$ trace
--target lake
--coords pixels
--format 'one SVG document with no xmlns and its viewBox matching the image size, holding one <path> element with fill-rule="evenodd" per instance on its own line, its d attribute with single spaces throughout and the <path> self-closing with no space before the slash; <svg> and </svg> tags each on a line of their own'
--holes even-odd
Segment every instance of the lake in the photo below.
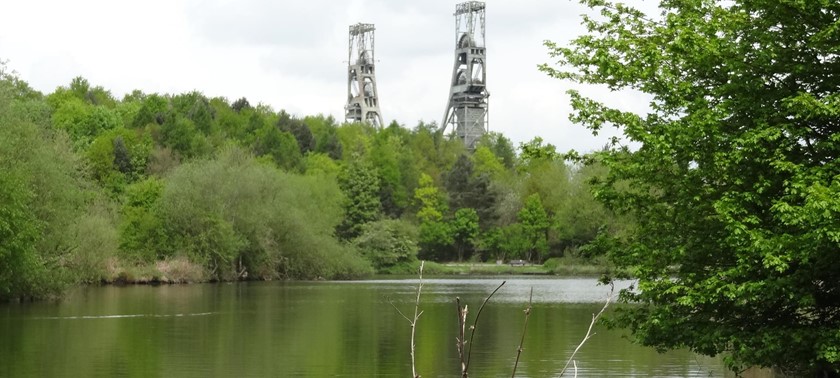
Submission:
<svg viewBox="0 0 840 378">
<path fill-rule="evenodd" d="M 71 291 L 61 301 L 0 305 L 0 377 L 83 377 L 411 377 L 409 322 L 396 311 L 413 314 L 417 279 L 340 282 L 258 282 L 161 286 L 83 287 Z M 529 292 L 533 287 L 533 306 L 516 377 L 556 377 L 586 332 L 593 313 L 599 310 L 610 289 L 589 278 L 493 278 L 425 279 L 416 338 L 417 371 L 423 377 L 459 377 L 459 360 L 456 347 L 457 323 L 455 296 L 468 305 L 472 320 L 484 298 L 504 280 L 508 281 L 483 310 L 474 340 L 470 377 L 510 377 L 521 335 Z M 661 353 L 629 343 L 621 333 L 596 326 L 594 335 L 576 356 L 579 377 L 724 377 L 724 369 L 720 358 L 708 358 L 685 351 Z"/>
</svg>

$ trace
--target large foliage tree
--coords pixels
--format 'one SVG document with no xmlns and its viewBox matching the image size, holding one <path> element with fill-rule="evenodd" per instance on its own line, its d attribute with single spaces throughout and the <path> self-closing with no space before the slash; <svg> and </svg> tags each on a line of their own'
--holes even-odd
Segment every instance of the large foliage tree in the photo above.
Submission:
<svg viewBox="0 0 840 378">
<path fill-rule="evenodd" d="M 0 61 L 0 177 L 0 273 L 0 301 L 25 297 L 41 297 L 56 293 L 66 285 L 80 278 L 75 268 L 82 265 L 91 266 L 87 249 L 95 245 L 105 253 L 114 253 L 103 244 L 110 228 L 108 224 L 95 228 L 88 227 L 97 220 L 88 211 L 88 204 L 95 202 L 97 195 L 79 173 L 84 169 L 70 146 L 71 142 L 64 130 L 53 130 L 48 127 L 49 117 L 40 117 L 31 112 L 44 104 L 14 74 L 5 72 L 5 66 Z M 92 235 L 83 235 L 82 230 L 96 230 Z"/>
<path fill-rule="evenodd" d="M 444 177 L 444 184 L 449 196 L 450 208 L 454 210 L 465 208 L 471 208 L 476 212 L 481 222 L 481 227 L 486 228 L 495 221 L 496 194 L 491 185 L 491 178 L 484 174 L 475 175 L 474 165 L 469 155 L 461 154 Z"/>
<path fill-rule="evenodd" d="M 43 267 L 39 263 L 36 248 L 36 242 L 39 236 L 41 226 L 28 207 L 28 203 L 32 200 L 33 195 L 25 186 L 21 179 L 7 171 L 5 175 L 0 175 L 0 238 L 3 242 L 0 246 L 0 300 L 8 299 L 14 296 L 32 294 L 34 282 L 43 271 Z"/>
<path fill-rule="evenodd" d="M 370 154 L 370 159 L 376 168 L 380 183 L 380 191 L 379 195 L 383 213 L 394 218 L 399 217 L 409 202 L 408 192 L 405 184 L 404 175 L 409 173 L 405 167 L 401 167 L 400 160 L 407 152 L 400 137 L 387 131 L 379 133 L 373 144 Z"/>
<path fill-rule="evenodd" d="M 379 197 L 380 181 L 373 167 L 361 160 L 357 160 L 342 170 L 339 177 L 339 185 L 345 196 L 343 207 L 345 212 L 343 221 L 339 224 L 336 230 L 339 237 L 347 241 L 361 235 L 364 224 L 378 220 L 381 216 L 381 205 Z"/>
<path fill-rule="evenodd" d="M 450 223 L 450 228 L 452 235 L 453 245 L 459 262 L 470 256 L 474 249 L 476 244 L 479 231 L 479 217 L 476 211 L 470 208 L 463 208 L 456 211 Z"/>
<path fill-rule="evenodd" d="M 527 242 L 526 256 L 528 261 L 533 261 L 534 257 L 542 260 L 548 252 L 548 232 L 550 225 L 549 218 L 542 204 L 539 194 L 532 194 L 526 200 L 524 206 L 518 214 L 518 218 L 522 226 L 522 235 Z"/>
<path fill-rule="evenodd" d="M 285 277 L 292 278 L 346 278 L 368 273 L 371 267 L 352 250 L 342 245 L 331 234 L 341 218 L 341 194 L 334 180 L 325 177 L 296 175 L 278 170 L 270 164 L 260 163 L 244 150 L 237 148 L 221 150 L 219 157 L 209 160 L 197 160 L 180 166 L 169 176 L 157 200 L 155 183 L 151 182 L 134 192 L 133 207 L 144 207 L 148 215 L 140 213 L 133 220 L 143 226 L 156 223 L 162 225 L 164 232 L 135 232 L 135 236 L 123 234 L 123 242 L 136 242 L 148 237 L 147 244 L 159 244 L 158 251 L 165 256 L 184 256 L 205 266 L 215 278 L 228 279 L 248 277 L 263 278 Z M 147 256 L 141 244 L 135 254 L 141 258 Z M 158 217 L 158 221 L 150 220 L 149 216 Z"/>
<path fill-rule="evenodd" d="M 710 0 L 661 1 L 661 14 L 652 18 L 632 8 L 602 0 L 584 0 L 587 5 L 598 9 L 603 17 L 584 17 L 588 33 L 572 41 L 568 47 L 547 43 L 562 68 L 542 67 L 550 75 L 580 83 L 604 85 L 613 90 L 636 90 L 651 96 L 650 110 L 646 116 L 616 109 L 573 91 L 570 98 L 575 111 L 571 119 L 596 131 L 606 126 L 617 126 L 635 148 L 612 147 L 594 156 L 609 168 L 609 175 L 596 190 L 598 197 L 613 209 L 633 216 L 638 224 L 612 254 L 620 265 L 635 267 L 639 290 L 622 292 L 622 299 L 639 305 L 623 308 L 613 322 L 631 329 L 636 340 L 662 349 L 684 347 L 709 356 L 724 352 L 729 367 L 776 366 L 803 373 L 836 374 L 840 369 L 840 279 L 840 229 L 840 71 L 840 3 L 833 0 L 795 1 L 751 0 L 720 1 Z"/>
<path fill-rule="evenodd" d="M 386 219 L 368 223 L 363 226 L 361 235 L 352 241 L 352 245 L 378 270 L 383 270 L 397 265 L 410 263 L 417 260 L 418 248 L 414 240 L 416 233 L 412 225 L 407 222 L 398 220 Z"/>
</svg>

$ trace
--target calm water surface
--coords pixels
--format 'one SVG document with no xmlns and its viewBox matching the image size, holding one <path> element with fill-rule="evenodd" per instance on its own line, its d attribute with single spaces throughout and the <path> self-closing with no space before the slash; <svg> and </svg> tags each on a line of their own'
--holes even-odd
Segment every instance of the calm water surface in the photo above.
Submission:
<svg viewBox="0 0 840 378">
<path fill-rule="evenodd" d="M 0 305 L 0 377 L 411 377 L 409 349 L 410 329 L 408 321 L 399 315 L 392 304 L 407 314 L 412 313 L 417 279 L 344 282 L 273 282 L 164 286 L 97 287 L 76 289 L 60 302 Z M 509 377 L 521 334 L 529 291 L 533 286 L 533 306 L 517 377 L 555 377 L 585 333 L 593 312 L 598 312 L 609 290 L 592 279 L 561 279 L 514 277 L 499 291 L 481 315 L 472 353 L 471 377 Z M 456 295 L 469 305 L 473 316 L 483 300 L 503 279 L 494 277 L 485 279 L 425 279 L 416 343 L 418 373 L 425 377 L 458 377 L 459 365 L 455 343 L 457 320 L 454 299 Z M 630 344 L 620 333 L 596 326 L 596 334 L 577 355 L 578 377 L 723 377 L 724 369 L 720 361 L 680 351 L 663 354 Z"/>
</svg>

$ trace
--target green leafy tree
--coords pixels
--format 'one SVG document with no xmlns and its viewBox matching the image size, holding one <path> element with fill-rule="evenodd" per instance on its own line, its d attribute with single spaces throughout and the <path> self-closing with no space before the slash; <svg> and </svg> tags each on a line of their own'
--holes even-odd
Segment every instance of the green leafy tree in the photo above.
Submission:
<svg viewBox="0 0 840 378">
<path fill-rule="evenodd" d="M 488 132 L 479 139 L 478 145 L 481 146 L 487 147 L 498 159 L 506 169 L 510 169 L 514 168 L 517 160 L 515 149 L 511 141 L 501 133 L 495 132 Z"/>
<path fill-rule="evenodd" d="M 453 238 L 450 225 L 444 221 L 444 216 L 448 211 L 445 198 L 430 176 L 424 173 L 419 177 L 419 184 L 414 193 L 414 197 L 418 210 L 416 216 L 420 223 L 419 234 L 420 257 L 425 260 L 434 260 L 439 261 L 451 259 L 450 253 L 453 243 Z"/>
<path fill-rule="evenodd" d="M 542 66 L 549 75 L 581 83 L 604 85 L 613 90 L 633 89 L 650 95 L 650 112 L 645 115 L 619 110 L 572 91 L 573 120 L 595 131 L 614 124 L 635 147 L 623 148 L 615 144 L 593 157 L 609 169 L 608 177 L 597 186 L 596 195 L 610 208 L 632 217 L 637 224 L 611 252 L 618 265 L 635 268 L 639 290 L 625 290 L 620 297 L 638 305 L 622 308 L 612 323 L 630 328 L 636 341 L 663 349 L 685 347 L 708 356 L 723 353 L 731 369 L 753 366 L 776 366 L 803 376 L 835 376 L 840 370 L 840 285 L 840 233 L 836 225 L 840 224 L 840 102 L 839 3 L 833 0 L 803 1 L 665 1 L 660 4 L 661 15 L 651 18 L 632 8 L 607 1 L 583 1 L 604 17 L 584 17 L 588 32 L 565 47 L 547 43 L 563 70 Z"/>
<path fill-rule="evenodd" d="M 485 234 L 482 241 L 484 247 L 497 261 L 508 259 L 527 259 L 527 254 L 530 253 L 532 244 L 525 236 L 522 224 L 518 223 L 514 223 L 505 226 L 492 229 Z"/>
<path fill-rule="evenodd" d="M 550 144 L 543 145 L 543 139 L 539 137 L 536 137 L 530 141 L 520 144 L 520 155 L 521 169 L 527 170 L 532 164 L 537 164 L 549 161 L 555 161 L 557 160 L 562 156 L 556 152 L 556 147 Z"/>
<path fill-rule="evenodd" d="M 157 94 L 140 97 L 141 105 L 136 116 L 130 125 L 134 128 L 141 128 L 151 124 L 163 125 L 169 107 L 169 103 L 167 99 Z"/>
<path fill-rule="evenodd" d="M 36 243 L 41 233 L 41 224 L 30 210 L 29 203 L 34 199 L 33 193 L 29 191 L 24 182 L 12 172 L 6 171 L 0 178 L 0 241 L 0 301 L 4 301 L 18 296 L 32 295 L 36 280 L 41 278 L 37 276 L 43 273 L 43 268 L 39 261 L 36 249 Z"/>
<path fill-rule="evenodd" d="M 253 148 L 254 152 L 257 156 L 270 156 L 278 166 L 290 171 L 297 171 L 301 164 L 301 154 L 296 140 L 291 134 L 282 131 L 275 126 L 269 124 L 265 124 L 257 132 Z"/>
<path fill-rule="evenodd" d="M 155 212 L 163 228 L 159 251 L 163 256 L 184 256 L 204 266 L 214 277 L 222 279 L 251 278 L 345 278 L 356 277 L 370 272 L 370 265 L 351 248 L 341 245 L 332 233 L 342 217 L 342 195 L 334 179 L 320 176 L 303 176 L 281 171 L 272 164 L 261 163 L 241 149 L 230 147 L 223 150 L 213 159 L 198 160 L 179 166 L 167 177 Z M 151 183 L 141 191 L 154 193 L 155 186 Z M 153 198 L 153 195 L 142 195 L 137 198 Z M 147 235 L 153 239 L 159 236 L 152 233 Z"/>
<path fill-rule="evenodd" d="M 372 143 L 372 137 L 375 133 L 375 129 L 371 126 L 365 123 L 353 123 L 351 124 L 346 124 L 336 130 L 337 135 L 339 142 L 342 147 L 342 160 L 349 161 L 355 158 L 367 156 L 370 150 Z"/>
<path fill-rule="evenodd" d="M 304 158 L 303 163 L 306 175 L 326 175 L 332 177 L 337 177 L 341 169 L 338 163 L 325 154 L 319 153 L 309 153 Z"/>
<path fill-rule="evenodd" d="M 302 120 L 292 117 L 286 112 L 281 110 L 278 115 L 277 125 L 280 130 L 291 134 L 297 141 L 301 154 L 305 154 L 315 149 L 316 145 L 316 140 L 307 124 Z"/>
<path fill-rule="evenodd" d="M 418 247 L 414 240 L 416 232 L 411 225 L 404 221 L 387 219 L 368 223 L 363 226 L 362 234 L 353 240 L 352 244 L 361 252 L 362 256 L 369 260 L 377 270 L 383 270 L 397 265 L 410 263 L 417 260 Z"/>
<path fill-rule="evenodd" d="M 476 211 L 470 208 L 463 208 L 456 211 L 453 218 L 450 222 L 450 228 L 452 235 L 453 244 L 456 253 L 457 261 L 462 261 L 470 256 L 474 251 L 479 233 L 479 217 Z"/>
<path fill-rule="evenodd" d="M 120 128 L 102 134 L 93 141 L 85 153 L 93 178 L 115 193 L 121 192 L 123 185 L 136 181 L 145 174 L 146 166 L 150 158 L 152 147 L 152 142 L 149 135 L 137 130 Z"/>
<path fill-rule="evenodd" d="M 126 190 L 125 203 L 122 209 L 122 219 L 119 230 L 119 239 L 121 256 L 131 262 L 152 262 L 159 258 L 163 258 L 164 247 L 165 229 L 160 212 L 160 201 L 164 188 L 164 182 L 153 177 L 128 186 Z"/>
<path fill-rule="evenodd" d="M 238 111 L 230 105 L 223 99 L 219 98 L 213 98 L 210 103 L 213 109 L 214 121 L 218 126 L 218 130 L 225 139 L 232 139 L 241 142 L 247 146 L 252 140 L 252 134 L 246 129 L 248 122 L 248 116 L 253 113 L 253 109 L 249 106 L 243 107 Z"/>
<path fill-rule="evenodd" d="M 543 259 L 548 252 L 548 232 L 551 224 L 548 216 L 541 202 L 539 194 L 532 194 L 526 199 L 523 207 L 518 214 L 518 219 L 522 226 L 522 235 L 527 242 L 527 249 L 526 260 L 532 261 L 536 258 Z"/>
<path fill-rule="evenodd" d="M 352 163 L 343 170 L 339 177 L 339 185 L 345 196 L 345 201 L 343 207 L 345 211 L 344 219 L 337 229 L 338 236 L 346 240 L 350 240 L 360 235 L 365 224 L 379 219 L 381 215 L 381 204 L 379 199 L 380 183 L 379 178 L 373 167 L 363 161 L 359 160 Z"/>
<path fill-rule="evenodd" d="M 444 179 L 445 187 L 449 196 L 450 208 L 454 209 L 469 208 L 475 210 L 482 222 L 481 226 L 485 229 L 496 220 L 496 194 L 491 185 L 491 180 L 489 176 L 485 175 L 474 175 L 474 165 L 470 157 L 466 154 L 462 154 L 447 173 Z"/>
<path fill-rule="evenodd" d="M 79 174 L 84 171 L 66 133 L 49 128 L 49 119 L 22 112 L 37 108 L 32 102 L 42 102 L 43 100 L 26 96 L 18 97 L 21 86 L 16 80 L 9 79 L 14 75 L 5 73 L 0 62 L 0 173 L 0 254 L 0 301 L 25 297 L 40 297 L 58 293 L 67 285 L 77 279 L 74 265 L 80 254 L 79 248 L 99 244 L 94 242 L 84 244 L 76 237 L 87 222 L 87 202 L 93 202 L 97 191 Z M 109 231 L 104 229 L 87 240 L 93 241 Z"/>
<path fill-rule="evenodd" d="M 199 156 L 201 152 L 196 149 L 197 145 L 196 140 L 204 137 L 198 131 L 193 121 L 182 115 L 176 113 L 172 113 L 167 116 L 165 121 L 161 126 L 162 144 L 178 152 L 183 156 L 188 157 L 192 157 Z"/>
<path fill-rule="evenodd" d="M 425 173 L 436 179 L 444 177 L 448 169 L 458 160 L 460 156 L 467 153 L 466 148 L 462 142 L 456 138 L 445 138 L 435 123 L 429 123 L 419 122 L 417 126 L 411 130 L 411 136 L 406 142 L 406 146 L 410 149 L 412 158 L 417 171 Z"/>
<path fill-rule="evenodd" d="M 54 111 L 51 116 L 53 126 L 58 129 L 63 130 L 71 137 L 79 148 L 85 148 L 90 141 L 90 135 L 85 131 L 87 127 L 86 123 L 90 117 L 93 107 L 76 98 L 72 97 L 64 101 L 53 105 Z"/>
<path fill-rule="evenodd" d="M 411 172 L 404 172 L 400 164 L 402 156 L 406 154 L 401 138 L 386 132 L 380 132 L 375 138 L 370 154 L 371 162 L 376 169 L 380 180 L 380 199 L 383 213 L 394 218 L 398 218 L 409 204 L 408 190 L 405 183 L 405 175 Z"/>
<path fill-rule="evenodd" d="M 250 109 L 251 107 L 250 103 L 248 102 L 247 98 L 243 97 L 241 97 L 232 104 L 231 103 L 231 108 L 238 113 L 242 111 L 244 109 Z"/>
<path fill-rule="evenodd" d="M 4 92 L 3 94 L 9 98 L 15 100 L 31 100 L 40 101 L 44 99 L 44 97 L 42 93 L 31 88 L 31 86 L 26 82 L 18 77 L 16 72 L 8 68 L 5 61 L 0 60 L 0 87 L 0 91 Z"/>
<path fill-rule="evenodd" d="M 303 121 L 310 129 L 315 139 L 315 152 L 327 154 L 331 158 L 335 160 L 341 160 L 343 148 L 337 134 L 337 127 L 335 123 L 335 119 L 331 116 L 324 117 L 323 115 L 305 117 Z"/>
<path fill-rule="evenodd" d="M 619 217 L 607 210 L 603 204 L 597 201 L 593 193 L 593 183 L 603 179 L 607 175 L 607 171 L 603 165 L 592 162 L 591 164 L 574 167 L 567 191 L 568 199 L 554 210 L 553 225 L 555 232 L 556 244 L 576 252 L 578 256 L 590 258 L 606 250 L 602 248 L 581 248 L 596 239 L 599 233 L 604 233 L 604 237 L 616 237 L 632 226 L 626 217 Z"/>
<path fill-rule="evenodd" d="M 114 111 L 119 119 L 119 125 L 126 127 L 131 127 L 133 122 L 136 118 L 142 105 L 140 101 L 130 100 L 123 100 L 115 105 Z"/>
<path fill-rule="evenodd" d="M 472 156 L 474 166 L 475 174 L 479 175 L 485 175 L 491 178 L 497 178 L 505 171 L 505 167 L 497 156 L 493 153 L 491 149 L 485 146 L 479 145 L 475 150 Z"/>
<path fill-rule="evenodd" d="M 445 198 L 429 175 L 422 173 L 419 179 L 419 184 L 414 193 L 414 198 L 419 208 L 417 214 L 417 218 L 421 223 L 428 222 L 437 222 L 441 221 L 448 210 L 446 205 Z"/>
<path fill-rule="evenodd" d="M 426 260 L 443 261 L 452 260 L 452 250 L 454 242 L 452 228 L 448 222 L 442 221 L 426 221 L 420 224 L 419 231 L 419 242 L 420 250 L 418 255 L 421 259 Z"/>
<path fill-rule="evenodd" d="M 206 135 L 212 134 L 214 127 L 214 111 L 209 102 L 206 98 L 202 96 L 195 101 L 187 114 L 189 118 L 193 121 L 199 131 L 200 131 Z"/>
<path fill-rule="evenodd" d="M 571 182 L 573 175 L 568 166 L 562 160 L 531 160 L 526 171 L 523 171 L 523 185 L 521 191 L 521 195 L 525 198 L 534 194 L 538 194 L 543 205 L 549 213 L 554 214 L 566 207 L 574 207 L 580 199 L 577 197 L 577 193 L 573 192 Z"/>
</svg>

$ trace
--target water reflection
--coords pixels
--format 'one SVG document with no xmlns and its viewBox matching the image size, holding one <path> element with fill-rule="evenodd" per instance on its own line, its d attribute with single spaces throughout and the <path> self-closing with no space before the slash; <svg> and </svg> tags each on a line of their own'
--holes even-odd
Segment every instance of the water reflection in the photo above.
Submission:
<svg viewBox="0 0 840 378">
<path fill-rule="evenodd" d="M 417 279 L 346 282 L 271 282 L 236 284 L 81 288 L 60 302 L 0 306 L 0 376 L 87 377 L 137 376 L 196 377 L 255 377 L 272 376 L 295 377 L 402 377 L 410 374 L 409 325 L 391 305 L 412 313 Z M 517 377 L 555 377 L 587 330 L 592 313 L 600 308 L 610 289 L 590 279 L 550 279 L 513 276 L 507 282 L 483 312 L 472 353 L 471 377 L 510 376 L 524 320 L 523 311 L 531 286 L 534 290 L 534 304 Z M 457 332 L 454 299 L 457 295 L 476 312 L 482 300 L 504 280 L 496 277 L 484 279 L 425 279 L 421 307 L 424 312 L 417 327 L 417 368 L 422 377 L 457 377 L 458 359 L 454 341 Z M 578 354 L 578 377 L 723 377 L 720 360 L 700 357 L 684 351 L 662 354 L 630 344 L 617 333 L 596 326 L 596 334 Z M 632 283 L 620 282 L 619 289 Z"/>
<path fill-rule="evenodd" d="M 561 278 L 504 277 L 506 278 L 490 277 L 486 278 L 454 279 L 424 279 L 424 293 L 434 301 L 449 301 L 456 296 L 463 297 L 487 296 L 503 282 L 506 284 L 492 297 L 494 303 L 523 303 L 528 301 L 529 295 L 533 287 L 533 303 L 604 303 L 610 291 L 610 287 L 599 283 L 591 278 Z M 352 284 L 364 286 L 374 290 L 385 290 L 400 296 L 408 295 L 413 303 L 415 289 L 420 280 L 415 279 L 387 280 L 359 281 L 354 283 L 338 282 L 327 283 L 341 285 Z M 630 287 L 634 281 L 625 280 L 615 282 L 615 292 Z"/>
</svg>

